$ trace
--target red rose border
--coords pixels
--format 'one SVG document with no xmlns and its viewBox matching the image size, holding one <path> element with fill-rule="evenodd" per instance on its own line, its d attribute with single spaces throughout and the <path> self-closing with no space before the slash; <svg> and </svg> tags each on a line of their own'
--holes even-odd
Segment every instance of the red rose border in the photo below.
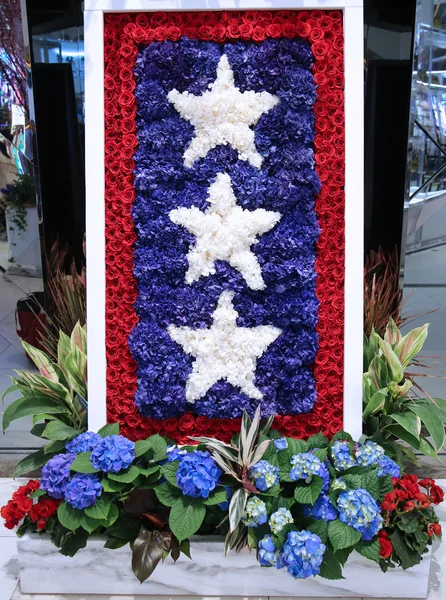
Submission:
<svg viewBox="0 0 446 600">
<path fill-rule="evenodd" d="M 134 307 L 137 294 L 136 281 L 133 274 L 133 247 L 136 240 L 131 213 L 134 197 L 133 156 L 137 142 L 134 68 L 139 44 L 147 44 L 153 41 L 177 40 L 182 36 L 220 42 L 238 39 L 260 42 L 269 37 L 302 37 L 310 42 L 314 58 L 313 72 L 317 90 L 314 150 L 317 172 L 323 186 L 316 200 L 316 211 L 321 231 L 317 247 L 317 293 L 320 303 L 317 326 L 319 347 L 314 365 L 317 393 L 317 401 L 311 413 L 296 416 L 278 415 L 272 426 L 284 434 L 294 437 L 307 437 L 320 431 L 330 436 L 343 427 L 344 299 L 344 188 L 345 166 L 343 26 L 341 11 L 244 11 L 119 14 L 105 14 L 104 34 L 105 142 L 106 332 L 107 379 L 107 420 L 121 422 L 121 433 L 132 439 L 142 439 L 158 431 L 183 444 L 191 433 L 212 436 L 227 441 L 240 428 L 240 419 L 212 419 L 187 413 L 179 418 L 157 421 L 141 416 L 133 402 L 137 386 L 137 366 L 128 349 L 128 337 L 138 320 Z"/>
</svg>

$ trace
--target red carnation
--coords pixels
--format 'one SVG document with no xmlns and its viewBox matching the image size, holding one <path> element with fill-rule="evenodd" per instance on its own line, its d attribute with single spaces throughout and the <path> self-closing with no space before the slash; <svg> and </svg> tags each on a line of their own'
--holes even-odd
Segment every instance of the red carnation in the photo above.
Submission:
<svg viewBox="0 0 446 600">
<path fill-rule="evenodd" d="M 380 546 L 380 556 L 383 558 L 389 558 L 393 551 L 393 546 L 387 533 L 383 530 L 378 532 L 378 539 Z"/>
</svg>

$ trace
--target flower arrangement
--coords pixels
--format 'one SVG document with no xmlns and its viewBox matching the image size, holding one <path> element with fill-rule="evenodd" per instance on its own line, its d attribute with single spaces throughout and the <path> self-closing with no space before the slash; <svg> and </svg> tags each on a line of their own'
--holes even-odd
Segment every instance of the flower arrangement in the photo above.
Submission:
<svg viewBox="0 0 446 600">
<path fill-rule="evenodd" d="M 270 428 L 273 417 L 261 425 L 259 409 L 252 420 L 244 412 L 241 430 L 229 444 L 210 438 L 192 438 L 199 445 L 174 446 L 157 434 L 135 443 L 120 435 L 118 424 L 107 425 L 97 433 L 86 432 L 67 442 L 65 450 L 49 459 L 43 469 L 40 483 L 33 480 L 18 490 L 0 512 L 8 529 L 18 526 L 17 535 L 29 531 L 48 534 L 62 554 L 72 556 L 85 545 L 90 535 L 103 534 L 106 548 L 115 549 L 130 543 L 132 550 L 132 569 L 141 582 L 148 578 L 159 562 L 170 554 L 175 562 L 182 552 L 190 557 L 190 537 L 196 534 L 225 534 L 225 551 L 248 548 L 256 551 L 260 566 L 282 569 L 296 579 L 318 575 L 330 579 L 342 579 L 342 568 L 353 550 L 378 563 L 382 570 L 398 565 L 406 569 L 418 563 L 435 537 L 441 537 L 441 527 L 433 507 L 444 499 L 443 491 L 431 480 L 403 474 L 399 466 L 374 442 L 355 443 L 347 432 L 338 432 L 331 440 L 318 433 L 306 441 L 285 437 Z"/>
</svg>

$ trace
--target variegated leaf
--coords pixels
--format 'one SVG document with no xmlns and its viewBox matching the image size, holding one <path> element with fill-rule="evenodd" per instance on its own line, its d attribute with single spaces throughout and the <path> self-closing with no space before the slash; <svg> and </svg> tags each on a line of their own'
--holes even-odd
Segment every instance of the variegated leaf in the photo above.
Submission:
<svg viewBox="0 0 446 600">
<path fill-rule="evenodd" d="M 52 381 L 57 382 L 59 381 L 55 367 L 53 363 L 45 353 L 32 346 L 26 342 L 22 340 L 22 345 L 27 353 L 31 358 L 35 365 L 39 370 L 42 376 Z"/>
<path fill-rule="evenodd" d="M 250 466 L 256 463 L 261 460 L 261 459 L 265 453 L 268 447 L 271 442 L 271 440 L 265 440 L 259 444 L 255 450 L 254 454 L 252 455 L 252 459 L 250 459 L 250 463 L 249 466 Z"/>
<path fill-rule="evenodd" d="M 228 513 L 229 517 L 230 530 L 232 533 L 239 524 L 244 513 L 246 503 L 247 495 L 243 489 L 239 488 L 234 493 L 230 501 Z"/>
<path fill-rule="evenodd" d="M 413 385 L 412 381 L 409 379 L 405 379 L 404 383 L 401 386 L 394 382 L 389 382 L 388 387 L 394 398 L 400 398 L 406 396 L 409 390 Z"/>
<path fill-rule="evenodd" d="M 242 456 L 243 465 L 248 466 L 250 456 L 256 440 L 258 433 L 260 422 L 261 415 L 260 404 L 257 408 L 249 430 L 246 437 L 246 442 L 243 447 Z"/>
<path fill-rule="evenodd" d="M 402 335 L 395 323 L 393 319 L 390 317 L 388 322 L 386 326 L 384 337 L 385 341 L 393 347 L 401 341 Z"/>
<path fill-rule="evenodd" d="M 404 368 L 408 366 L 417 353 L 419 353 L 422 348 L 427 337 L 429 324 L 426 324 L 421 327 L 415 328 L 402 338 L 396 347 L 395 352 Z"/>
<path fill-rule="evenodd" d="M 403 367 L 397 355 L 393 350 L 391 346 L 385 340 L 381 338 L 376 334 L 374 334 L 377 342 L 384 356 L 391 371 L 393 380 L 397 383 L 401 382 L 404 376 Z"/>
</svg>

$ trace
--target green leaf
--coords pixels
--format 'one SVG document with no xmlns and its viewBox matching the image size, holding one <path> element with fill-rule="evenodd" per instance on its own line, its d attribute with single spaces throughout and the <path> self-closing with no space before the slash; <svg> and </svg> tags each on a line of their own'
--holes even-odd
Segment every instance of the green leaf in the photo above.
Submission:
<svg viewBox="0 0 446 600">
<path fill-rule="evenodd" d="M 192 560 L 191 554 L 190 551 L 190 541 L 187 539 L 186 539 L 181 542 L 179 547 L 181 552 L 187 556 L 188 558 Z"/>
<path fill-rule="evenodd" d="M 125 488 L 126 484 L 121 482 L 110 480 L 108 478 L 104 477 L 101 482 L 104 492 L 110 492 L 114 493 L 116 492 L 120 492 Z"/>
<path fill-rule="evenodd" d="M 128 544 L 130 540 L 127 540 L 116 538 L 112 536 L 108 536 L 106 543 L 104 544 L 104 548 L 113 549 L 118 549 Z"/>
<path fill-rule="evenodd" d="M 402 413 L 396 413 L 388 415 L 409 433 L 409 434 L 413 436 L 419 441 L 421 429 L 421 419 L 416 415 L 409 412 L 404 412 Z"/>
<path fill-rule="evenodd" d="M 357 550 L 362 556 L 375 562 L 379 562 L 380 558 L 380 544 L 377 539 L 373 541 L 364 541 L 360 540 L 356 546 L 355 544 L 355 550 Z"/>
<path fill-rule="evenodd" d="M 140 474 L 140 470 L 135 465 L 131 465 L 126 472 L 118 473 L 113 473 L 109 472 L 107 476 L 110 479 L 118 482 L 127 483 L 132 483 Z"/>
<path fill-rule="evenodd" d="M 84 511 L 86 515 L 94 519 L 102 520 L 107 518 L 110 512 L 111 502 L 102 496 L 97 499 L 96 505 L 85 508 Z"/>
<path fill-rule="evenodd" d="M 344 566 L 353 550 L 353 547 L 351 547 L 342 549 L 336 551 L 335 556 L 341 565 L 342 566 Z"/>
<path fill-rule="evenodd" d="M 333 580 L 337 580 L 344 579 L 342 572 L 342 568 L 335 556 L 330 550 L 326 550 L 324 554 L 323 561 L 320 567 L 320 576 L 326 579 Z"/>
<path fill-rule="evenodd" d="M 171 507 L 173 506 L 178 498 L 182 496 L 182 492 L 179 488 L 172 485 L 168 482 L 165 482 L 155 488 L 155 492 L 158 499 L 164 506 Z"/>
<path fill-rule="evenodd" d="M 391 370 L 392 376 L 394 382 L 399 383 L 404 377 L 403 367 L 397 355 L 393 350 L 391 346 L 382 338 L 378 334 L 374 333 L 375 339 L 379 346 Z"/>
<path fill-rule="evenodd" d="M 319 458 L 320 461 L 323 462 L 326 460 L 328 452 L 328 449 L 326 448 L 319 448 L 321 449 L 316 449 L 312 450 L 312 454 L 318 458 Z"/>
<path fill-rule="evenodd" d="M 120 431 L 119 423 L 111 423 L 104 426 L 96 432 L 104 438 L 113 435 L 119 435 L 119 429 Z"/>
<path fill-rule="evenodd" d="M 167 445 L 165 441 L 160 435 L 156 434 L 145 440 L 150 443 L 149 449 L 146 453 L 149 460 L 149 462 L 158 462 L 165 459 L 166 455 Z"/>
<path fill-rule="evenodd" d="M 70 470 L 81 473 L 88 473 L 86 474 L 94 473 L 98 473 L 99 469 L 94 468 L 91 462 L 91 451 L 89 452 L 83 452 L 77 455 L 77 456 L 71 465 Z"/>
<path fill-rule="evenodd" d="M 385 341 L 389 343 L 393 347 L 399 343 L 402 338 L 402 336 L 392 317 L 390 317 L 388 322 L 386 326 L 384 337 Z"/>
<path fill-rule="evenodd" d="M 83 512 L 77 509 L 76 509 L 66 502 L 62 502 L 59 506 L 57 512 L 57 516 L 60 523 L 67 529 L 74 532 L 80 527 L 82 522 Z"/>
<path fill-rule="evenodd" d="M 101 526 L 101 521 L 94 519 L 90 517 L 85 513 L 83 513 L 81 519 L 81 527 L 86 530 L 90 534 Z"/>
<path fill-rule="evenodd" d="M 403 367 L 406 368 L 414 357 L 422 348 L 427 337 L 429 324 L 422 325 L 424 326 L 416 328 L 411 331 L 400 340 L 396 347 L 395 352 L 399 358 Z"/>
<path fill-rule="evenodd" d="M 49 380 L 54 382 L 58 382 L 58 378 L 54 364 L 49 358 L 43 351 L 39 350 L 28 343 L 22 340 L 22 345 L 26 352 L 39 370 L 41 375 Z"/>
<path fill-rule="evenodd" d="M 74 533 L 70 533 L 66 535 L 63 543 L 60 549 L 60 553 L 63 555 L 72 557 L 76 554 L 78 550 L 86 546 L 89 534 L 84 529 L 80 528 L 79 530 Z"/>
<path fill-rule="evenodd" d="M 242 488 L 238 488 L 234 493 L 231 498 L 228 511 L 229 513 L 229 524 L 230 532 L 233 532 L 239 524 L 244 513 L 247 497 L 245 492 Z"/>
<path fill-rule="evenodd" d="M 328 529 L 328 537 L 335 551 L 355 545 L 361 538 L 361 533 L 337 519 L 329 522 Z"/>
<path fill-rule="evenodd" d="M 86 383 L 87 369 L 87 357 L 79 348 L 75 347 L 65 359 L 64 368 L 70 387 L 83 398 L 87 398 L 87 387 Z"/>
<path fill-rule="evenodd" d="M 130 542 L 134 540 L 137 536 L 141 528 L 141 523 L 139 519 L 135 519 L 127 518 L 121 516 L 119 522 L 110 527 L 107 531 L 107 535 Z"/>
<path fill-rule="evenodd" d="M 135 442 L 135 457 L 139 457 L 146 453 L 150 448 L 151 447 L 150 442 L 150 440 L 146 439 L 147 440 L 142 440 Z"/>
<path fill-rule="evenodd" d="M 206 513 L 206 509 L 200 500 L 185 496 L 181 496 L 174 504 L 171 509 L 169 517 L 169 525 L 172 532 L 177 538 L 180 543 L 197 532 L 203 521 Z"/>
<path fill-rule="evenodd" d="M 384 406 L 387 395 L 387 390 L 383 389 L 378 391 L 371 397 L 369 401 L 366 405 L 362 415 L 362 419 L 365 423 L 369 416 L 381 411 Z"/>
<path fill-rule="evenodd" d="M 133 543 L 132 550 L 132 570 L 138 580 L 142 583 L 149 578 L 162 558 L 165 549 L 162 534 L 158 531 L 150 531 L 143 529 Z"/>
<path fill-rule="evenodd" d="M 327 437 L 322 434 L 323 433 L 319 433 L 312 436 L 307 440 L 308 447 L 309 451 L 317 448 L 328 448 L 330 443 Z"/>
<path fill-rule="evenodd" d="M 421 557 L 415 552 L 410 549 L 406 543 L 404 536 L 397 528 L 391 534 L 390 532 L 390 537 L 394 550 L 400 559 L 402 568 L 405 570 L 410 568 L 421 561 Z"/>
<path fill-rule="evenodd" d="M 53 420 L 47 424 L 41 436 L 50 440 L 65 441 L 79 434 L 79 430 L 73 427 L 69 426 L 62 422 L 58 420 Z"/>
<path fill-rule="evenodd" d="M 332 444 L 336 441 L 345 441 L 352 442 L 354 441 L 351 435 L 350 434 L 342 430 L 338 432 L 332 437 Z"/>
<path fill-rule="evenodd" d="M 313 476 L 312 480 L 309 484 L 305 484 L 296 486 L 294 493 L 294 497 L 296 501 L 302 504 L 308 504 L 313 505 L 316 500 L 319 496 L 322 490 L 323 483 L 321 478 L 317 476 Z"/>
<path fill-rule="evenodd" d="M 59 401 L 43 396 L 26 396 L 28 397 L 18 399 L 11 403 L 5 410 L 3 414 L 3 432 L 9 427 L 10 423 L 23 417 L 44 413 L 51 414 L 69 414 L 70 410 Z"/>
<path fill-rule="evenodd" d="M 173 461 L 168 463 L 167 463 L 161 467 L 161 471 L 167 481 L 176 487 L 179 487 L 177 481 L 176 476 L 178 468 L 178 461 Z"/>
<path fill-rule="evenodd" d="M 380 495 L 381 490 L 379 478 L 377 474 L 377 470 L 374 469 L 369 471 L 363 476 L 363 480 L 362 487 L 367 490 L 372 497 L 376 500 L 378 500 Z"/>
<path fill-rule="evenodd" d="M 54 440 L 56 441 L 49 442 L 44 448 L 44 452 L 45 454 L 58 453 L 63 450 L 65 449 L 66 441 L 64 440 Z"/>
<path fill-rule="evenodd" d="M 19 477 L 34 470 L 38 469 L 48 462 L 48 461 L 53 455 L 49 454 L 45 454 L 44 449 L 42 448 L 37 451 L 27 456 L 18 463 L 14 471 L 13 476 L 15 477 Z"/>
<path fill-rule="evenodd" d="M 413 436 L 402 427 L 398 425 L 392 425 L 390 426 L 386 426 L 386 431 L 388 431 L 395 435 L 398 438 L 414 447 L 418 451 L 426 455 L 439 460 L 437 454 L 436 450 L 430 443 L 430 442 L 422 437 L 418 440 L 415 436 Z"/>
<path fill-rule="evenodd" d="M 305 441 L 287 437 L 288 451 L 289 455 L 292 456 L 296 454 L 304 453 L 308 451 L 308 443 Z"/>
<path fill-rule="evenodd" d="M 306 527 L 309 531 L 319 536 L 322 542 L 326 545 L 328 538 L 328 523 L 325 521 L 319 520 Z"/>
<path fill-rule="evenodd" d="M 207 506 L 217 505 L 221 503 L 226 502 L 227 498 L 226 497 L 226 490 L 223 488 L 218 488 L 218 489 L 211 493 L 208 498 L 203 501 L 203 503 Z"/>
<path fill-rule="evenodd" d="M 413 404 L 408 404 L 407 407 L 421 419 L 422 422 L 428 431 L 438 452 L 443 447 L 445 440 L 445 426 L 441 419 L 435 414 L 433 412 L 431 408 L 426 408 Z"/>
<path fill-rule="evenodd" d="M 44 490 L 39 488 L 30 495 L 29 496 L 30 500 L 31 499 L 37 498 L 46 494 L 46 490 L 45 492 Z"/>
</svg>

